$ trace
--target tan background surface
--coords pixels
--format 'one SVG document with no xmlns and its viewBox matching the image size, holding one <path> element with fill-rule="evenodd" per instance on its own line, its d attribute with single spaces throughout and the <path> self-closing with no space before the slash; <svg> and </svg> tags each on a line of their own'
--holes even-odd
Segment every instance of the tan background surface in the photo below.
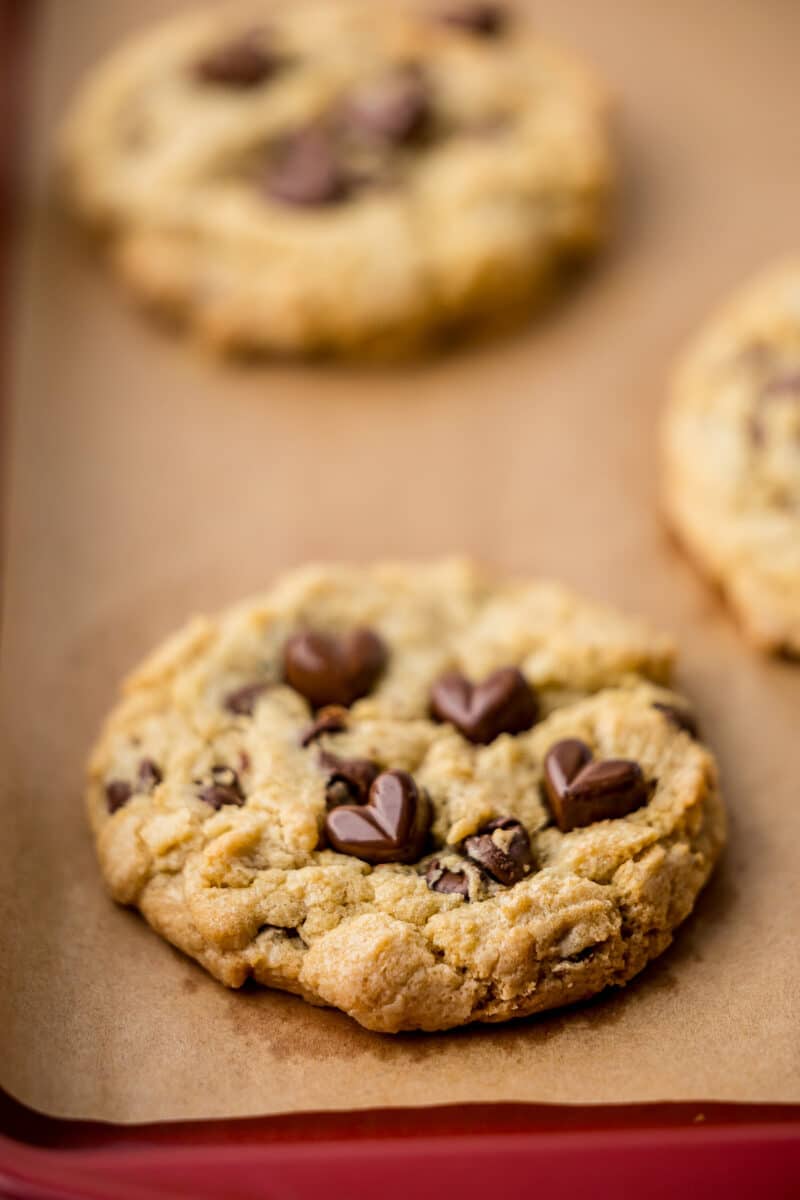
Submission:
<svg viewBox="0 0 800 1200">
<path fill-rule="evenodd" d="M 796 0 L 571 0 L 537 0 L 540 26 L 585 50 L 618 94 L 625 181 L 616 243 L 591 277 L 543 323 L 495 344 L 397 373 L 270 367 L 237 371 L 215 366 L 139 319 L 55 209 L 44 171 L 54 125 L 78 73 L 127 29 L 180 5 L 171 0 L 50 0 L 38 23 L 12 426 L 3 686 L 6 734 L 0 946 L 0 1082 L 19 1099 L 53 1114 L 128 1120 L 487 1100 L 599 1102 L 694 1098 L 800 1101 L 800 996 L 797 751 L 800 668 L 760 662 L 744 647 L 720 606 L 665 539 L 656 514 L 654 423 L 671 354 L 714 300 L 796 237 L 800 170 L 797 74 L 800 10 Z M 82 759 L 123 672 L 191 611 L 212 609 L 262 586 L 280 569 L 310 557 L 430 556 L 455 549 L 471 551 L 508 570 L 548 573 L 648 617 L 681 637 L 683 682 L 720 757 L 732 824 L 728 858 L 672 951 L 626 991 L 573 1012 L 499 1028 L 391 1040 L 367 1033 L 340 1015 L 269 992 L 228 993 L 103 896 L 82 814 Z"/>
</svg>

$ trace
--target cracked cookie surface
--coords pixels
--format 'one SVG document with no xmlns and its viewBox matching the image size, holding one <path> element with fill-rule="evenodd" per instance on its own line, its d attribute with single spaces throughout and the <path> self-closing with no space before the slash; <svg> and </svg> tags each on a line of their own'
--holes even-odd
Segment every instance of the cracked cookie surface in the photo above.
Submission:
<svg viewBox="0 0 800 1200">
<path fill-rule="evenodd" d="M 712 757 L 696 738 L 687 704 L 666 689 L 673 645 L 638 622 L 583 600 L 556 583 L 501 583 L 459 559 L 430 565 L 382 564 L 371 568 L 312 566 L 284 576 L 272 590 L 213 619 L 195 618 L 129 677 L 90 760 L 88 807 L 104 878 L 117 901 L 138 907 L 154 928 L 231 987 L 252 979 L 343 1010 L 372 1030 L 443 1029 L 473 1021 L 498 1021 L 573 1002 L 629 979 L 669 944 L 674 929 L 690 912 L 724 842 L 724 820 Z M 470 738 L 431 704 L 437 683 L 460 675 Z M 304 693 L 326 701 L 316 709 Z"/>
<path fill-rule="evenodd" d="M 700 334 L 678 368 L 665 417 L 663 433 L 665 503 L 673 526 L 698 562 L 721 586 L 752 642 L 764 649 L 800 657 L 800 258 L 772 268 L 735 297 Z"/>
<path fill-rule="evenodd" d="M 551 289 L 561 264 L 590 252 L 604 236 L 612 171 L 603 90 L 585 70 L 517 15 L 492 8 L 497 20 L 481 23 L 479 6 L 400 3 L 378 7 L 370 0 L 247 0 L 178 18 L 130 40 L 90 74 L 69 113 L 62 135 L 61 158 L 66 190 L 78 215 L 109 234 L 112 260 L 132 290 L 151 305 L 185 321 L 201 341 L 217 349 L 249 352 L 391 354 L 416 348 L 455 327 L 493 320 L 505 310 L 526 307 Z"/>
</svg>

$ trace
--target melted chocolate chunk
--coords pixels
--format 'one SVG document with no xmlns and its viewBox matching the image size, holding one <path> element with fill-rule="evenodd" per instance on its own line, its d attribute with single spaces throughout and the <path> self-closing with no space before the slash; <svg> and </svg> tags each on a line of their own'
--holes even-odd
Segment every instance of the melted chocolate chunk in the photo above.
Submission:
<svg viewBox="0 0 800 1200">
<path fill-rule="evenodd" d="M 511 886 L 529 874 L 534 865 L 528 833 L 519 821 L 509 816 L 492 821 L 477 834 L 467 838 L 464 843 L 464 852 L 497 881 L 507 886 Z"/>
<path fill-rule="evenodd" d="M 431 890 L 446 894 L 455 894 L 460 895 L 465 899 L 469 900 L 469 882 L 465 871 L 446 868 L 442 868 L 438 860 L 434 860 L 429 865 L 426 871 L 425 878 L 428 886 Z"/>
<path fill-rule="evenodd" d="M 241 788 L 237 773 L 229 766 L 216 766 L 211 769 L 212 783 L 201 788 L 198 794 L 199 798 L 216 810 L 225 805 L 233 805 L 241 807 L 245 804 L 245 798 Z"/>
<path fill-rule="evenodd" d="M 340 705 L 332 705 L 321 708 L 315 720 L 302 735 L 300 743 L 302 747 L 307 747 L 324 734 L 343 732 L 347 727 L 347 710 Z"/>
<path fill-rule="evenodd" d="M 364 804 L 368 802 L 371 787 L 380 773 L 380 766 L 368 759 L 344 759 L 324 750 L 320 755 L 320 764 L 328 774 L 328 780 L 326 788 L 326 801 L 329 809 L 345 804 Z"/>
</svg>

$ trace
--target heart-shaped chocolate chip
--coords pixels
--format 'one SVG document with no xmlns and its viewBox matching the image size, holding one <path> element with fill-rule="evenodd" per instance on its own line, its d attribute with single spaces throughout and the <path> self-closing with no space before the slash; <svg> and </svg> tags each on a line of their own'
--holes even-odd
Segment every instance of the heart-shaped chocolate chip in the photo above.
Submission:
<svg viewBox="0 0 800 1200">
<path fill-rule="evenodd" d="M 545 760 L 545 779 L 548 795 L 552 793 L 560 796 L 564 794 L 568 786 L 584 767 L 593 760 L 593 755 L 589 746 L 579 738 L 560 740 L 550 748 Z"/>
<path fill-rule="evenodd" d="M 343 805 L 364 804 L 368 802 L 371 786 L 380 773 L 380 767 L 370 760 L 357 758 L 349 759 L 341 758 L 329 752 L 321 751 L 319 762 L 328 775 L 326 787 L 326 802 L 329 809 Z"/>
<path fill-rule="evenodd" d="M 638 763 L 632 760 L 614 759 L 595 761 L 589 747 L 579 739 L 565 739 L 554 744 L 549 750 L 544 762 L 544 781 L 547 798 L 559 829 L 564 832 L 603 820 L 622 817 L 638 808 L 648 800 L 650 788 Z"/>
<path fill-rule="evenodd" d="M 311 630 L 295 634 L 289 638 L 284 649 L 283 661 L 285 681 L 308 700 L 315 709 L 330 705 L 349 706 L 370 691 L 385 667 L 387 659 L 386 647 L 380 636 L 368 629 L 358 629 L 342 636 Z"/>
<path fill-rule="evenodd" d="M 494 819 L 475 835 L 468 837 L 464 843 L 464 852 L 495 879 L 506 886 L 511 886 L 529 874 L 534 865 L 528 833 L 519 821 L 511 817 Z"/>
<path fill-rule="evenodd" d="M 530 729 L 538 717 L 538 703 L 534 692 L 518 668 L 508 667 L 494 671 L 479 684 L 474 684 L 458 671 L 447 672 L 434 683 L 430 696 L 431 713 L 440 721 L 449 721 L 472 743 L 487 744 L 503 733 L 515 734 Z"/>
<path fill-rule="evenodd" d="M 336 807 L 328 814 L 325 825 L 328 840 L 335 849 L 373 864 L 392 862 L 411 863 L 420 857 L 430 823 L 430 809 L 425 793 L 419 789 L 411 775 L 402 771 L 388 771 L 380 774 L 372 784 L 367 805 Z"/>
</svg>

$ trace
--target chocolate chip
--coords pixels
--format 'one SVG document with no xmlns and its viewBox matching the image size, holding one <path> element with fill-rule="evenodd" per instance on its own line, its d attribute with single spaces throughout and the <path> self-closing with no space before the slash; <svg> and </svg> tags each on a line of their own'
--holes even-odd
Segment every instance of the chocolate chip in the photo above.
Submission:
<svg viewBox="0 0 800 1200">
<path fill-rule="evenodd" d="M 278 149 L 265 177 L 266 192 L 274 199 L 293 206 L 322 206 L 335 203 L 344 198 L 349 189 L 349 180 L 331 141 L 321 129 L 311 128 L 301 131 L 286 139 Z"/>
<path fill-rule="evenodd" d="M 127 781 L 121 780 L 111 780 L 105 784 L 105 794 L 108 811 L 113 813 L 126 804 L 133 794 L 133 790 L 131 786 Z"/>
<path fill-rule="evenodd" d="M 126 804 L 134 794 L 146 794 L 152 792 L 162 779 L 162 773 L 159 767 L 152 759 L 142 758 L 138 765 L 136 781 L 135 786 L 125 780 L 117 779 L 109 781 L 104 788 L 108 810 L 113 813 Z"/>
<path fill-rule="evenodd" d="M 753 446 L 757 449 L 761 448 L 765 442 L 765 431 L 760 413 L 751 412 L 747 418 L 746 429 L 749 440 Z"/>
<path fill-rule="evenodd" d="M 761 339 L 755 339 L 740 346 L 729 359 L 728 365 L 736 369 L 743 367 L 754 372 L 762 373 L 775 363 L 775 348 L 768 342 Z"/>
<path fill-rule="evenodd" d="M 156 763 L 152 760 L 148 758 L 144 758 L 139 762 L 138 773 L 138 780 L 141 791 L 150 792 L 162 781 L 162 772 Z"/>
<path fill-rule="evenodd" d="M 579 963 L 585 961 L 594 955 L 595 952 L 602 947 L 603 943 L 595 943 L 585 947 L 581 950 L 567 957 L 564 961 L 571 963 Z"/>
<path fill-rule="evenodd" d="M 492 37 L 502 32 L 507 22 L 507 13 L 498 5 L 487 3 L 467 3 L 445 10 L 439 17 L 442 22 L 479 36 Z"/>
<path fill-rule="evenodd" d="M 465 853 L 499 882 L 507 886 L 514 884 L 529 874 L 533 866 L 533 860 L 528 833 L 519 821 L 509 816 L 492 821 L 477 834 L 467 838 L 464 843 Z"/>
<path fill-rule="evenodd" d="M 201 82 L 233 88 L 246 89 L 258 86 L 273 74 L 277 65 L 277 60 L 264 44 L 257 33 L 251 32 L 215 49 L 197 63 L 195 69 L 196 76 Z"/>
<path fill-rule="evenodd" d="M 515 667 L 497 669 L 479 684 L 473 684 L 459 671 L 451 671 L 440 677 L 433 685 L 430 696 L 431 713 L 439 720 L 452 722 L 470 742 L 488 744 L 502 733 L 516 734 L 529 729 L 536 721 L 538 714 L 538 703 L 534 692 L 521 672 Z"/>
<path fill-rule="evenodd" d="M 269 686 L 266 682 L 254 682 L 243 686 L 228 694 L 223 701 L 224 707 L 234 715 L 251 716 L 254 711 L 257 701 Z"/>
<path fill-rule="evenodd" d="M 367 138 L 394 144 L 410 142 L 423 130 L 430 116 L 430 103 L 427 84 L 419 71 L 409 67 L 394 72 L 364 86 L 350 98 L 344 110 L 343 123 L 347 132 Z"/>
<path fill-rule="evenodd" d="M 787 399 L 800 401 L 800 371 L 785 369 L 776 371 L 768 377 L 756 399 L 756 404 L 747 421 L 747 430 L 749 438 L 754 447 L 759 448 L 765 444 L 764 409 L 773 402 Z"/>
<path fill-rule="evenodd" d="M 431 890 L 446 894 L 456 894 L 469 899 L 469 883 L 465 871 L 443 868 L 438 860 L 433 860 L 429 865 L 426 871 L 425 878 L 428 886 Z"/>
<path fill-rule="evenodd" d="M 347 710 L 339 705 L 331 705 L 323 708 L 319 711 L 315 720 L 306 730 L 303 734 L 300 741 L 301 746 L 306 747 L 325 734 L 343 732 L 347 726 Z"/>
<path fill-rule="evenodd" d="M 378 635 L 368 629 L 359 629 L 341 636 L 323 632 L 309 631 L 296 634 L 289 638 L 284 649 L 283 661 L 285 681 L 303 696 L 316 708 L 331 705 L 349 706 L 370 691 L 385 667 L 388 655 L 385 645 Z"/>
<path fill-rule="evenodd" d="M 264 923 L 257 928 L 256 933 L 257 936 L 264 933 L 275 933 L 286 939 L 299 939 L 301 935 L 299 931 L 296 927 L 287 927 L 268 923 Z"/>
<path fill-rule="evenodd" d="M 555 744 L 546 755 L 544 766 L 545 793 L 559 829 L 564 832 L 602 820 L 620 818 L 638 808 L 649 799 L 650 788 L 638 763 L 630 760 L 616 759 L 594 761 L 589 747 L 577 739 L 567 739 Z"/>
<path fill-rule="evenodd" d="M 697 721 L 693 714 L 687 709 L 681 708 L 661 702 L 653 702 L 652 707 L 662 713 L 670 723 L 680 730 L 686 732 L 693 738 L 699 738 L 699 729 Z"/>
<path fill-rule="evenodd" d="M 787 370 L 778 373 L 767 381 L 762 394 L 766 397 L 788 396 L 800 398 L 800 370 Z"/>
<path fill-rule="evenodd" d="M 244 806 L 245 801 L 241 794 L 233 789 L 220 786 L 213 785 L 203 788 L 198 794 L 199 798 L 217 811 L 224 805 Z"/>
<path fill-rule="evenodd" d="M 241 788 L 237 773 L 230 766 L 214 766 L 211 770 L 212 784 L 202 787 L 198 794 L 199 798 L 216 810 L 226 805 L 244 806 L 245 798 Z"/>
<path fill-rule="evenodd" d="M 328 781 L 326 787 L 326 801 L 329 809 L 344 804 L 363 804 L 367 803 L 372 785 L 380 773 L 380 767 L 370 760 L 357 758 L 351 759 L 344 759 L 323 750 L 320 755 L 320 764 L 328 774 Z"/>
<path fill-rule="evenodd" d="M 346 781 L 339 779 L 332 779 L 327 783 L 325 794 L 327 810 L 352 803 L 355 797 L 349 785 Z"/>
<path fill-rule="evenodd" d="M 419 789 L 411 775 L 401 770 L 380 773 L 372 784 L 367 805 L 337 807 L 327 814 L 325 829 L 328 840 L 335 849 L 373 864 L 392 862 L 411 863 L 420 857 L 430 823 L 430 807 L 425 792 Z"/>
</svg>

